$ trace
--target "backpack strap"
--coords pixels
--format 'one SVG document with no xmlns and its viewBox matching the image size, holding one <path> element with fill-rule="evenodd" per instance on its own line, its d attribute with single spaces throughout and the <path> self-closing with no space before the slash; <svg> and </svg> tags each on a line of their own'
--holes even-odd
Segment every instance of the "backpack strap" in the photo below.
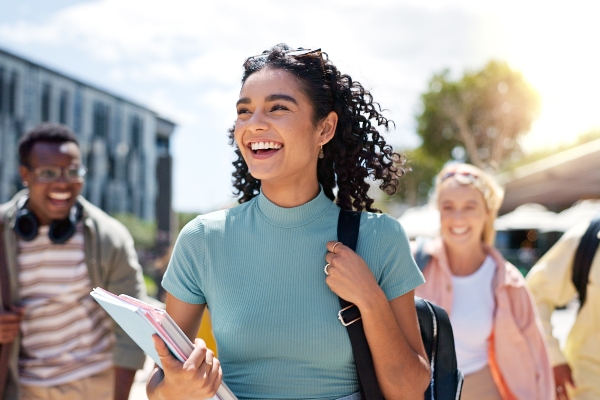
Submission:
<svg viewBox="0 0 600 400">
<path fill-rule="evenodd" d="M 363 400 L 383 400 L 383 396 L 380 389 L 375 372 L 373 361 L 369 346 L 365 335 L 362 321 L 360 311 L 357 306 L 339 297 L 341 309 L 337 316 L 341 322 L 347 329 L 351 344 L 358 375 L 361 398 Z M 338 241 L 355 251 L 357 243 L 360 225 L 360 212 L 341 210 L 339 215 L 337 232 L 338 236 Z"/>
<path fill-rule="evenodd" d="M 6 255 L 4 225 L 0 220 L 0 294 L 2 302 L 2 308 L 7 311 L 10 310 L 11 301 L 10 286 L 8 268 Z M 4 394 L 7 383 L 12 343 L 9 343 L 0 345 L 0 399 L 4 399 Z"/>
<path fill-rule="evenodd" d="M 586 301 L 587 287 L 591 265 L 597 250 L 600 243 L 600 238 L 598 238 L 598 234 L 600 231 L 600 216 L 593 219 L 581 239 L 575 254 L 572 275 L 572 281 L 579 295 L 580 303 L 580 311 Z"/>
<path fill-rule="evenodd" d="M 431 239 L 423 237 L 416 237 L 415 241 L 416 243 L 416 250 L 414 256 L 415 261 L 420 271 L 423 272 L 425 268 L 428 264 L 431 259 L 431 254 L 426 253 L 424 249 L 426 245 Z"/>
</svg>

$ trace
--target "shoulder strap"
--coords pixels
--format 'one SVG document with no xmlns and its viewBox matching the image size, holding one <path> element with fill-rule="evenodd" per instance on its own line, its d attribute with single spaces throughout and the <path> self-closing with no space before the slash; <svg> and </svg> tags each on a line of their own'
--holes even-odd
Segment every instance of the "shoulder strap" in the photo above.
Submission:
<svg viewBox="0 0 600 400">
<path fill-rule="evenodd" d="M 5 241 L 4 224 L 0 220 L 0 294 L 2 302 L 2 306 L 5 310 L 9 310 L 11 302 L 10 287 L 8 270 L 5 245 Z M 0 399 L 4 399 L 4 393 L 7 381 L 10 357 L 12 344 L 0 344 Z"/>
<path fill-rule="evenodd" d="M 376 376 L 372 357 L 364 331 L 359 309 L 353 304 L 339 297 L 341 309 L 338 316 L 341 322 L 346 326 L 350 339 L 358 375 L 360 391 L 362 400 L 383 400 L 383 398 Z M 355 251 L 359 233 L 361 212 L 340 210 L 337 233 L 338 235 L 338 241 Z"/>
<path fill-rule="evenodd" d="M 596 217 L 591 222 L 581 239 L 575 254 L 572 277 L 572 281 L 576 288 L 579 295 L 580 303 L 580 311 L 586 301 L 588 279 L 591 266 L 593 260 L 600 242 L 598 235 L 600 231 L 600 217 Z"/>
<path fill-rule="evenodd" d="M 416 250 L 414 256 L 415 261 L 420 271 L 423 272 L 425 268 L 431 259 L 431 255 L 425 252 L 424 247 L 431 239 L 426 238 L 422 237 L 418 237 L 415 239 L 416 245 Z"/>
<path fill-rule="evenodd" d="M 415 303 L 421 336 L 430 364 L 432 375 L 429 386 L 425 393 L 424 398 L 430 400 L 455 400 L 460 398 L 464 378 L 461 371 L 457 367 L 457 363 L 452 326 L 447 313 L 444 309 L 425 299 L 415 296 Z"/>
</svg>

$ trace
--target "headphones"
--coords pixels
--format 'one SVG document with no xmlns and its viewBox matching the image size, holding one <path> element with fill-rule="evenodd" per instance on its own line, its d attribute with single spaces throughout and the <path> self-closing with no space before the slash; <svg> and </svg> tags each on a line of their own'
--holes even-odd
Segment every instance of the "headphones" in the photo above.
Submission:
<svg viewBox="0 0 600 400">
<path fill-rule="evenodd" d="M 81 219 L 84 210 L 78 201 L 71 209 L 67 218 L 53 221 L 50 226 L 48 235 L 52 243 L 57 244 L 63 244 L 73 236 L 76 231 L 76 225 Z M 26 196 L 17 212 L 15 222 L 14 230 L 19 237 L 26 241 L 31 241 L 37 237 L 39 228 L 39 222 L 37 218 L 26 206 L 29 200 Z"/>
</svg>

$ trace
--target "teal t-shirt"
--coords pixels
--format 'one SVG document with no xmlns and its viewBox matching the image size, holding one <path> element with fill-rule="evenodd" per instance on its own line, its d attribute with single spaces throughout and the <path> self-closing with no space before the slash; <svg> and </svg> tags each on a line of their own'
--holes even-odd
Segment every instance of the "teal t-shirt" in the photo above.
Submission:
<svg viewBox="0 0 600 400">
<path fill-rule="evenodd" d="M 337 239 L 337 222 L 340 208 L 321 192 L 317 197 L 304 205 L 293 208 L 281 208 L 269 201 L 262 193 L 250 201 L 236 207 L 200 216 L 184 227 L 176 243 L 172 258 L 163 280 L 163 286 L 170 294 L 187 303 L 206 304 L 210 310 L 213 328 L 225 382 L 239 399 L 337 399 L 358 391 L 358 383 L 348 333 L 336 317 L 340 307 L 338 298 L 325 283 L 326 243 Z M 407 237 L 399 222 L 385 214 L 362 213 L 357 252 L 366 262 L 389 300 L 397 298 L 425 282 L 412 257 Z"/>
</svg>

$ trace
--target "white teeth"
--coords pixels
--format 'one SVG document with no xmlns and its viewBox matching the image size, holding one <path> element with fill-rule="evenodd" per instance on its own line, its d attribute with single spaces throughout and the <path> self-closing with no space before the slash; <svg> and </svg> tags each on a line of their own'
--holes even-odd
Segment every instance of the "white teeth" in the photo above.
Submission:
<svg viewBox="0 0 600 400">
<path fill-rule="evenodd" d="M 251 141 L 250 146 L 252 150 L 267 149 L 273 149 L 277 150 L 281 148 L 282 146 L 281 144 L 274 142 L 252 142 Z"/>
<path fill-rule="evenodd" d="M 49 196 L 51 199 L 58 200 L 67 200 L 72 197 L 70 193 L 50 193 Z"/>
<path fill-rule="evenodd" d="M 468 229 L 467 227 L 462 227 L 464 228 L 452 228 L 451 231 L 456 234 L 462 234 L 466 233 Z"/>
</svg>

